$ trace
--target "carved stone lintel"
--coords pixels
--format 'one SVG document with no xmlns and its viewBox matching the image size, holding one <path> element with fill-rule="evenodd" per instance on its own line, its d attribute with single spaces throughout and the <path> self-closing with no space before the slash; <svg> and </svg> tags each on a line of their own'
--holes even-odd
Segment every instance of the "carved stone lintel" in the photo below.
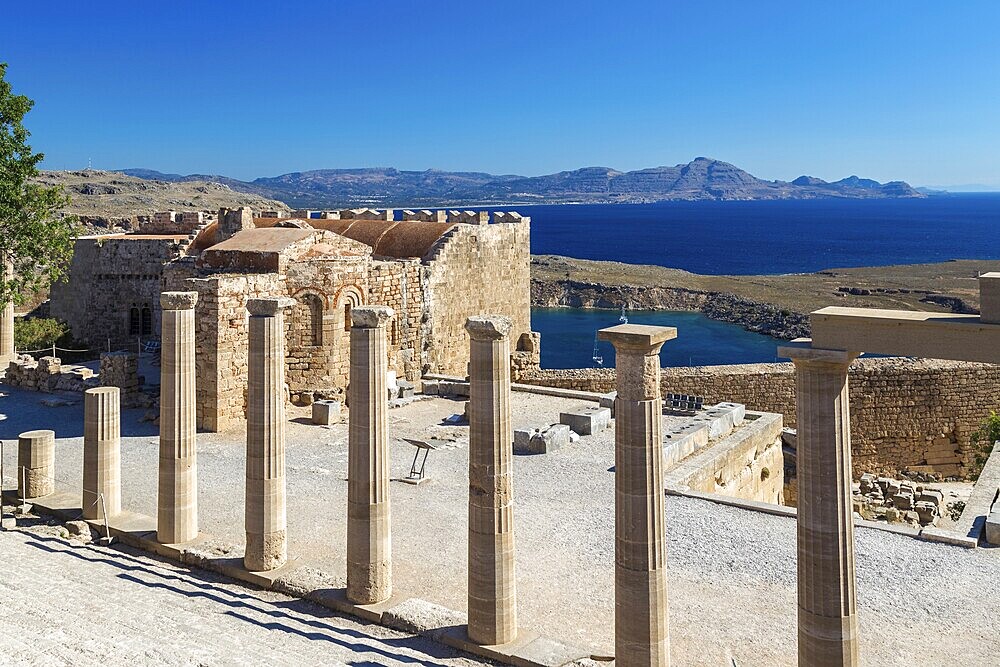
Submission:
<svg viewBox="0 0 1000 667">
<path fill-rule="evenodd" d="M 198 292 L 178 292 L 162 292 L 160 296 L 160 301 L 162 309 L 167 310 L 187 310 L 195 308 L 198 298 Z"/>
<path fill-rule="evenodd" d="M 501 315 L 481 315 L 477 316 L 469 317 L 466 322 L 465 327 L 473 340 L 500 340 L 508 336 L 513 326 L 512 320 L 509 317 Z"/>
</svg>

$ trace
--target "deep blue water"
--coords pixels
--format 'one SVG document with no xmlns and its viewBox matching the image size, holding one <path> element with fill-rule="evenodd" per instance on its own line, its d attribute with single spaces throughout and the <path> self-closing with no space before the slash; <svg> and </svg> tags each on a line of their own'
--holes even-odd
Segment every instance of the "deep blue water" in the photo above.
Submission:
<svg viewBox="0 0 1000 667">
<path fill-rule="evenodd" d="M 677 202 L 637 205 L 558 205 L 516 206 L 517 211 L 532 217 L 531 246 L 534 254 L 557 254 L 580 258 L 660 265 L 706 274 L 764 274 L 808 272 L 832 268 L 946 261 L 952 259 L 1000 259 L 1000 194 L 971 194 L 911 199 L 859 200 L 837 199 L 791 201 Z"/>
<path fill-rule="evenodd" d="M 665 343 L 661 351 L 661 363 L 666 366 L 711 365 L 776 361 L 776 347 L 782 342 L 766 336 L 748 332 L 736 325 L 712 320 L 699 313 L 670 311 L 634 311 L 627 314 L 630 323 L 678 327 L 678 337 Z M 595 333 L 599 329 L 619 324 L 619 313 L 614 311 L 567 308 L 532 308 L 532 329 L 541 333 L 541 368 L 577 368 L 593 366 Z M 610 343 L 600 341 L 597 347 L 606 367 L 615 367 L 614 351 Z"/>
</svg>

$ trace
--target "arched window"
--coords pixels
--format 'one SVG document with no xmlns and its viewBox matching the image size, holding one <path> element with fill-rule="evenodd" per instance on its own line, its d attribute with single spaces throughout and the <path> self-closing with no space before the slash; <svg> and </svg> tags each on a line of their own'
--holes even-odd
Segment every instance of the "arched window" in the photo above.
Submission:
<svg viewBox="0 0 1000 667">
<path fill-rule="evenodd" d="M 323 346 L 323 303 L 319 296 L 312 294 L 308 294 L 303 298 L 309 310 L 309 324 L 310 344 L 314 346 Z"/>
<path fill-rule="evenodd" d="M 141 335 L 141 322 L 140 309 L 137 307 L 132 307 L 129 312 L 129 335 L 136 336 Z"/>
<path fill-rule="evenodd" d="M 352 324 L 351 309 L 352 311 L 352 303 L 348 300 L 344 305 L 344 331 L 349 332 L 351 328 Z"/>
<path fill-rule="evenodd" d="M 298 301 L 292 313 L 293 323 L 294 339 L 298 345 L 318 347 L 323 345 L 324 297 L 314 293 L 302 293 L 297 296 Z"/>
<path fill-rule="evenodd" d="M 153 332 L 152 321 L 152 314 L 149 306 L 144 306 L 141 311 L 141 336 L 145 337 L 147 336 L 151 336 Z"/>
</svg>

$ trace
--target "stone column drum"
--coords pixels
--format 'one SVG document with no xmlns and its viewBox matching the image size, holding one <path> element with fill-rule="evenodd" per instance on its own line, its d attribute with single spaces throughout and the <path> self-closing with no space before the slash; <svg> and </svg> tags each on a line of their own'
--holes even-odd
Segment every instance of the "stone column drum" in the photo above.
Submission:
<svg viewBox="0 0 1000 667">
<path fill-rule="evenodd" d="M 249 348 L 245 517 L 246 545 L 244 565 L 250 571 L 273 570 L 285 564 L 287 559 L 285 475 L 285 379 L 284 328 L 282 310 L 293 303 L 289 298 L 249 299 Z"/>
<path fill-rule="evenodd" d="M 781 347 L 778 355 L 791 358 L 795 366 L 796 388 L 798 505 L 797 514 L 798 664 L 804 667 L 833 667 L 860 665 L 857 626 L 851 479 L 851 452 L 847 369 L 856 355 L 850 352 L 790 347 Z"/>
<path fill-rule="evenodd" d="M 121 512 L 120 404 L 120 388 L 111 386 L 88 389 L 84 395 L 84 439 L 82 505 L 84 519 L 103 519 L 105 514 L 110 518 Z"/>
<path fill-rule="evenodd" d="M 349 409 L 348 524 L 347 547 L 347 597 L 357 604 L 372 604 L 386 600 L 391 596 L 392 588 L 387 403 L 387 354 L 386 325 L 395 313 L 391 308 L 383 306 L 355 307 L 351 311 Z"/>
<path fill-rule="evenodd" d="M 195 320 L 194 309 L 197 299 L 197 292 L 163 292 L 161 296 L 162 318 L 159 470 L 157 520 L 157 540 L 163 544 L 181 543 L 195 539 L 198 534 L 198 506 L 196 438 L 195 350 Z"/>
<path fill-rule="evenodd" d="M 0 370 L 6 370 L 9 363 L 15 357 L 14 334 L 14 304 L 12 300 L 2 305 L 0 309 Z M 5 262 L 4 267 L 4 276 L 10 276 L 13 272 L 13 264 L 9 262 Z"/>
<path fill-rule="evenodd" d="M 18 440 L 18 466 L 17 470 L 18 492 L 19 496 L 26 499 L 37 498 L 49 495 L 54 492 L 55 432 L 50 430 L 36 430 L 20 434 Z"/>
<path fill-rule="evenodd" d="M 512 467 L 513 443 L 510 397 L 510 333 L 513 322 L 505 316 L 487 315 L 468 318 L 465 327 L 470 336 L 469 469 L 468 604 L 468 636 L 471 641 L 484 645 L 504 644 L 513 641 L 517 635 Z"/>
<path fill-rule="evenodd" d="M 618 667 L 664 667 L 669 664 L 668 614 L 664 520 L 664 490 L 659 351 L 665 341 L 676 338 L 676 328 L 624 324 L 598 331 L 600 339 L 609 341 L 615 346 L 617 375 L 615 407 L 615 656 Z"/>
</svg>

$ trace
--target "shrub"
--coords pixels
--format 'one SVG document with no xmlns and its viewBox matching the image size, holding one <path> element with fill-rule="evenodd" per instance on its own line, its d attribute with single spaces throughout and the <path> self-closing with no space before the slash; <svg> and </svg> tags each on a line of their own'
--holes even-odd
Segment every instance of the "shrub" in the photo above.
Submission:
<svg viewBox="0 0 1000 667">
<path fill-rule="evenodd" d="M 971 434 L 970 439 L 974 456 L 970 471 L 970 478 L 974 480 L 978 478 L 992 451 L 994 445 L 1000 438 L 1000 415 L 995 411 L 991 410 L 989 416 L 980 425 L 979 429 Z"/>
<path fill-rule="evenodd" d="M 68 348 L 69 338 L 69 329 L 67 325 L 57 319 L 47 318 L 16 318 L 14 326 L 14 337 L 15 347 L 19 350 L 36 350 L 49 348 L 54 344 Z"/>
</svg>

